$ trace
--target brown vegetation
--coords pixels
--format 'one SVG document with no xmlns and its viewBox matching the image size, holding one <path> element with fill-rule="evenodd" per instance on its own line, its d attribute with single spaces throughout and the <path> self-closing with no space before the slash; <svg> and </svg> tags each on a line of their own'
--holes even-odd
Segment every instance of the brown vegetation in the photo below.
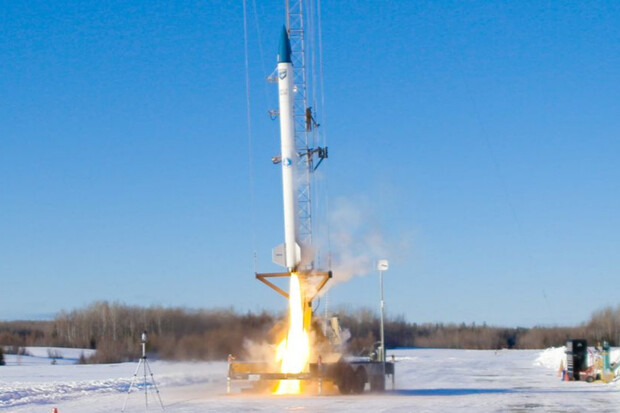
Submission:
<svg viewBox="0 0 620 413">
<path fill-rule="evenodd" d="M 190 360 L 222 360 L 232 353 L 241 359 L 247 357 L 245 346 L 246 341 L 273 343 L 276 327 L 281 319 L 268 312 L 239 314 L 229 309 L 201 310 L 155 307 L 144 308 L 116 303 L 98 302 L 85 308 L 68 312 L 61 312 L 53 321 L 26 321 L 0 322 L 0 343 L 5 353 L 18 352 L 26 346 L 48 346 L 90 348 L 97 349 L 96 355 L 87 362 L 115 362 L 135 359 L 141 355 L 140 334 L 145 330 L 149 332 L 148 352 L 163 359 Z M 384 327 L 387 348 L 404 347 L 420 347 L 482 349 L 514 348 L 529 349 L 563 345 L 568 338 L 584 338 L 593 343 L 606 340 L 612 345 L 620 345 L 620 306 L 614 309 L 609 307 L 596 312 L 587 323 L 576 327 L 555 327 L 509 328 L 460 324 L 425 323 L 421 324 L 407 322 L 402 316 L 388 318 Z M 349 331 L 348 349 L 353 355 L 369 351 L 379 339 L 379 319 L 376 312 L 366 309 L 349 310 L 341 309 L 338 314 L 342 328 Z"/>
<path fill-rule="evenodd" d="M 97 302 L 83 309 L 60 313 L 54 320 L 46 322 L 0 322 L 0 344 L 4 346 L 50 346 L 88 348 L 97 349 L 96 355 L 87 361 L 96 363 L 115 362 L 135 359 L 141 355 L 140 335 L 145 330 L 149 332 L 148 352 L 163 358 L 180 360 L 195 359 L 224 359 L 229 353 L 242 354 L 244 339 L 252 339 L 264 336 L 274 323 L 273 316 L 265 312 L 257 314 L 237 314 L 231 310 L 192 310 L 157 307 L 142 308 L 115 303 Z"/>
</svg>

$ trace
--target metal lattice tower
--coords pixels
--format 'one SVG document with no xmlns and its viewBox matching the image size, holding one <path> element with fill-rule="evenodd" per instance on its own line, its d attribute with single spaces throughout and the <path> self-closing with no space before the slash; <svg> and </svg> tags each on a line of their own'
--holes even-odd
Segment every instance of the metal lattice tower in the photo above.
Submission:
<svg viewBox="0 0 620 413">
<path fill-rule="evenodd" d="M 300 157 L 298 164 L 297 183 L 298 192 L 297 205 L 298 211 L 299 241 L 305 245 L 312 245 L 312 208 L 311 185 L 311 175 L 313 171 L 313 157 L 310 153 L 309 133 L 306 127 L 306 110 L 308 106 L 308 91 L 306 81 L 306 58 L 305 53 L 303 0 L 286 0 L 286 21 L 291 45 L 292 61 L 294 76 L 294 89 L 295 93 L 294 104 L 295 136 L 296 147 Z M 313 263 L 308 263 L 311 268 Z"/>
</svg>

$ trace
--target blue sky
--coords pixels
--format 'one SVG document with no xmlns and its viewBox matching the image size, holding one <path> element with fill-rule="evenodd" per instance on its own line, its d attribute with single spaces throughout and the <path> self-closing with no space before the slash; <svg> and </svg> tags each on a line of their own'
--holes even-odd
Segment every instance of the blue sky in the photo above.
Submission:
<svg viewBox="0 0 620 413">
<path fill-rule="evenodd" d="M 325 99 L 322 123 L 331 157 L 321 169 L 321 187 L 327 189 L 330 210 L 357 217 L 347 230 L 362 242 L 369 234 L 380 239 L 382 253 L 369 249 L 366 259 L 389 258 L 391 266 L 385 277 L 387 312 L 417 322 L 470 322 L 518 326 L 575 324 L 586 320 L 594 309 L 619 303 L 620 189 L 620 5 L 615 2 L 359 2 L 322 2 Z M 0 319 L 41 317 L 103 299 L 131 304 L 200 307 L 230 307 L 240 310 L 285 310 L 284 300 L 253 278 L 255 252 L 257 271 L 276 271 L 269 251 L 283 239 L 279 169 L 269 161 L 279 150 L 275 124 L 265 113 L 276 106 L 275 86 L 262 81 L 273 70 L 284 13 L 282 1 L 248 2 L 252 145 L 248 145 L 242 2 L 28 2 L 5 3 L 0 11 L 0 269 Z M 378 276 L 371 272 L 332 287 L 328 306 L 378 306 Z"/>
</svg>

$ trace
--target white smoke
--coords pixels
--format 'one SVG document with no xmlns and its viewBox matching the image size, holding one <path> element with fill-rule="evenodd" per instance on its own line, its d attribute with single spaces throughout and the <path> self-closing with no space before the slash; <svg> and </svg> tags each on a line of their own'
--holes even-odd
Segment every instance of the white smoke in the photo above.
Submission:
<svg viewBox="0 0 620 413">
<path fill-rule="evenodd" d="M 275 360 L 275 345 L 265 342 L 259 342 L 253 341 L 249 339 L 245 339 L 243 346 L 244 350 L 247 355 L 248 359 L 254 361 L 259 361 L 273 363 Z"/>
<path fill-rule="evenodd" d="M 338 198 L 332 205 L 329 220 L 330 230 L 331 264 L 333 277 L 328 286 L 333 286 L 339 283 L 349 281 L 352 277 L 369 274 L 374 271 L 377 260 L 388 257 L 389 247 L 381 230 L 379 222 L 372 208 L 372 204 L 367 200 L 359 198 Z"/>
</svg>

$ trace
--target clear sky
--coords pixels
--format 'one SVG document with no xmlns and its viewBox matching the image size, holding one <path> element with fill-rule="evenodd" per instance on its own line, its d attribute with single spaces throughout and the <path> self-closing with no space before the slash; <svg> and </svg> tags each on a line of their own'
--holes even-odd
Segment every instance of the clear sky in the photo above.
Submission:
<svg viewBox="0 0 620 413">
<path fill-rule="evenodd" d="M 569 325 L 585 321 L 595 309 L 620 303 L 620 30 L 620 2 L 479 1 L 322 1 L 325 97 L 323 126 L 331 158 L 319 169 L 328 194 L 333 249 L 370 262 L 383 257 L 391 261 L 384 280 L 387 312 L 417 322 L 477 322 L 510 326 Z M 254 253 L 257 271 L 278 271 L 271 261 L 271 248 L 283 241 L 280 174 L 269 158 L 279 152 L 276 125 L 265 113 L 276 106 L 275 86 L 262 81 L 273 70 L 284 13 L 283 1 L 248 1 L 249 56 L 252 144 L 248 144 L 242 1 L 194 1 L 190 2 L 6 1 L 0 10 L 0 319 L 44 317 L 100 299 L 130 304 L 199 307 L 230 307 L 240 310 L 286 310 L 283 299 L 254 279 Z M 360 274 L 328 291 L 329 305 L 378 306 L 378 273 Z"/>
</svg>

